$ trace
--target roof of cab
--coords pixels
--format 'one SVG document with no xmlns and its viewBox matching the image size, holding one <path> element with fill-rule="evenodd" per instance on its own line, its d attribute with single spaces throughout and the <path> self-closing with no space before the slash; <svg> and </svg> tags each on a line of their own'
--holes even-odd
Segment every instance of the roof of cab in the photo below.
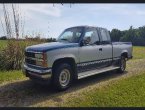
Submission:
<svg viewBox="0 0 145 110">
<path fill-rule="evenodd" d="M 84 27 L 84 28 L 91 27 L 96 28 L 107 29 L 105 28 L 99 27 L 86 25 L 81 25 L 79 26 L 75 26 L 67 28 L 67 29 L 71 28 Z"/>
</svg>

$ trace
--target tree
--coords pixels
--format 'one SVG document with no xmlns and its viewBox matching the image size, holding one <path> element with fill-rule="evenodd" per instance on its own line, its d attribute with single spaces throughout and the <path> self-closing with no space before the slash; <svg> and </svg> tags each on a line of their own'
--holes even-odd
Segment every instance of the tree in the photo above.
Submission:
<svg viewBox="0 0 145 110">
<path fill-rule="evenodd" d="M 135 31 L 136 30 L 132 28 L 134 27 L 130 26 L 130 29 L 127 31 L 126 32 L 122 38 L 119 40 L 129 42 L 133 42 L 133 41 L 136 36 Z"/>
<path fill-rule="evenodd" d="M 122 34 L 120 30 L 116 29 L 112 29 L 111 33 L 110 34 L 112 41 L 119 41 L 122 36 Z"/>
<path fill-rule="evenodd" d="M 7 40 L 7 37 L 6 36 L 2 36 L 1 35 L 0 40 Z"/>
</svg>

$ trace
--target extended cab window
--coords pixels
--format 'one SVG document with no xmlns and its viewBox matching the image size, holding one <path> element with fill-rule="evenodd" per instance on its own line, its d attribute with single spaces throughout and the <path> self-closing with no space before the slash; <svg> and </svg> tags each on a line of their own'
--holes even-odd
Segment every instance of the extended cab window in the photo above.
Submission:
<svg viewBox="0 0 145 110">
<path fill-rule="evenodd" d="M 110 44 L 111 40 L 110 41 L 110 37 L 107 31 L 108 30 L 102 29 L 100 29 L 101 38 L 102 40 L 102 44 Z"/>
<path fill-rule="evenodd" d="M 94 44 L 98 44 L 99 42 L 99 37 L 97 32 L 96 29 L 90 29 L 86 30 L 83 40 L 84 40 L 84 44 L 89 45 Z"/>
</svg>

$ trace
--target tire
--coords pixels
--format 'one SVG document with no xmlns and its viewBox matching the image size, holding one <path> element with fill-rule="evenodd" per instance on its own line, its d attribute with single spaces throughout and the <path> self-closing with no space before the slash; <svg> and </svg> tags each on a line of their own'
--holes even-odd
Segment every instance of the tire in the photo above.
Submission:
<svg viewBox="0 0 145 110">
<path fill-rule="evenodd" d="M 71 86 L 72 80 L 72 69 L 70 65 L 66 63 L 62 63 L 58 65 L 55 67 L 55 69 L 53 75 L 53 86 L 55 90 L 62 91 L 67 89 Z"/>
<path fill-rule="evenodd" d="M 120 59 L 118 72 L 121 73 L 123 73 L 125 71 L 126 67 L 126 58 L 123 56 L 121 56 L 121 59 Z"/>
</svg>

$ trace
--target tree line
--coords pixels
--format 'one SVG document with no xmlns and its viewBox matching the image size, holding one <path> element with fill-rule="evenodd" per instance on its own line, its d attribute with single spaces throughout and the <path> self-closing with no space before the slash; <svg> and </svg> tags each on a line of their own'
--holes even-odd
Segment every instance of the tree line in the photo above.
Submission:
<svg viewBox="0 0 145 110">
<path fill-rule="evenodd" d="M 18 38 L 20 39 L 13 38 L 9 38 L 9 39 L 5 36 L 1 36 L 0 39 L 1 40 L 17 40 L 21 41 L 26 40 L 33 41 L 37 41 L 50 42 L 56 42 L 56 39 L 51 37 L 52 38 L 42 38 L 35 36 L 37 37 L 27 37 L 26 35 L 25 39 Z"/>
<path fill-rule="evenodd" d="M 132 42 L 133 45 L 138 46 L 145 46 L 145 26 L 140 27 L 135 29 L 135 28 L 132 27 L 134 26 L 129 26 L 131 27 L 127 30 L 122 31 L 118 29 L 112 29 L 110 33 L 111 38 L 113 42 L 120 42 L 118 41 L 127 42 Z"/>
<path fill-rule="evenodd" d="M 140 27 L 135 29 L 135 28 L 132 27 L 134 26 L 129 26 L 131 27 L 127 30 L 122 31 L 118 29 L 112 29 L 110 33 L 110 35 L 113 43 L 114 42 L 120 42 L 118 41 L 125 42 L 132 42 L 133 45 L 138 46 L 145 46 L 145 26 Z M 26 37 L 26 39 L 37 40 L 43 40 L 49 42 L 54 42 L 57 40 L 54 38 L 47 38 L 45 39 L 44 37 L 44 39 L 37 36 L 37 37 L 32 38 L 31 36 L 30 38 Z M 0 40 L 5 40 L 7 39 L 6 36 L 2 36 L 1 38 L 0 36 Z"/>
</svg>

